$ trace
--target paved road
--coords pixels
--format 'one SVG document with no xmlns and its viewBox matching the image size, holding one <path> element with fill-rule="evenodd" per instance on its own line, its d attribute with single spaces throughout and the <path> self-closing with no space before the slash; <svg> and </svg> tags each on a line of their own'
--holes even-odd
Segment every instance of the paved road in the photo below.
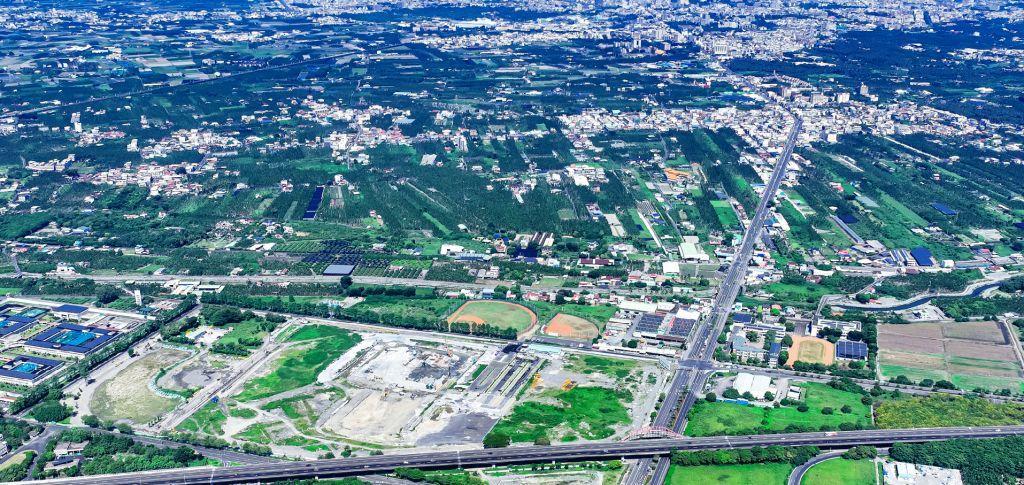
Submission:
<svg viewBox="0 0 1024 485">
<path fill-rule="evenodd" d="M 696 338 L 691 340 L 689 354 L 681 363 L 682 368 L 676 374 L 666 393 L 666 398 L 653 423 L 654 427 L 667 427 L 676 432 L 681 432 L 685 425 L 687 415 L 707 380 L 710 373 L 693 368 L 693 362 L 710 362 L 713 357 L 717 337 L 723 329 L 746 276 L 750 259 L 771 209 L 771 202 L 785 177 L 790 158 L 801 131 L 803 120 L 794 114 L 794 123 L 788 135 L 782 154 L 778 159 L 755 213 L 746 229 L 744 236 L 717 294 L 710 317 L 697 329 Z M 626 485 L 641 485 L 646 479 L 650 460 L 641 460 L 626 476 L 622 482 Z M 668 470 L 668 460 L 659 460 L 649 483 L 658 484 L 663 482 Z"/>
<path fill-rule="evenodd" d="M 1024 426 L 1001 426 L 1003 427 L 941 428 L 906 430 L 872 430 L 826 433 L 812 433 L 645 440 L 626 442 L 591 443 L 549 446 L 534 446 L 458 451 L 445 451 L 294 462 L 289 462 L 221 468 L 207 467 L 48 480 L 37 482 L 53 484 L 137 485 L 160 484 L 217 484 L 267 482 L 281 480 L 368 475 L 388 473 L 399 467 L 413 467 L 427 469 L 468 468 L 541 462 L 622 459 L 668 455 L 673 450 L 702 450 L 776 445 L 793 446 L 815 446 L 833 448 L 847 448 L 858 445 L 888 446 L 895 442 L 919 442 L 958 438 L 988 438 L 1024 434 Z"/>
<path fill-rule="evenodd" d="M 799 485 L 808 469 L 817 464 L 827 460 L 840 458 L 844 451 L 834 451 L 815 456 L 803 464 L 794 468 L 789 477 L 788 481 L 788 485 Z"/>
</svg>

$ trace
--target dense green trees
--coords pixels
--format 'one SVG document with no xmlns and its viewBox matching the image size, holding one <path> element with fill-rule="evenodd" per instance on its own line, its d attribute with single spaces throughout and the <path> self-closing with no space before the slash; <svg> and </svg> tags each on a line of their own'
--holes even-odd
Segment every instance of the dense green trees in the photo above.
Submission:
<svg viewBox="0 0 1024 485">
<path fill-rule="evenodd" d="M 769 446 L 742 449 L 687 451 L 673 451 L 671 458 L 673 464 L 683 466 L 718 465 L 724 465 L 783 462 L 799 466 L 821 452 L 818 448 L 809 446 L 795 447 Z"/>
<path fill-rule="evenodd" d="M 980 440 L 964 440 L 960 439 L 917 444 L 897 443 L 890 449 L 890 455 L 894 460 L 942 467 L 960 469 L 965 485 L 999 485 L 1012 482 L 1016 479 L 1024 478 L 1024 436 L 1014 436 L 1005 438 Z"/>
</svg>

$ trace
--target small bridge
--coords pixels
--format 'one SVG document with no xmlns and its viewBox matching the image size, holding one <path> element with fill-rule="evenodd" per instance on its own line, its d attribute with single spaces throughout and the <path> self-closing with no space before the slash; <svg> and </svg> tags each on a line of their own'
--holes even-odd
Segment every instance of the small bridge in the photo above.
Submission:
<svg viewBox="0 0 1024 485">
<path fill-rule="evenodd" d="M 660 438 L 669 438 L 682 439 L 684 436 L 666 427 L 658 426 L 646 426 L 633 430 L 623 437 L 621 441 L 629 441 Z"/>
</svg>

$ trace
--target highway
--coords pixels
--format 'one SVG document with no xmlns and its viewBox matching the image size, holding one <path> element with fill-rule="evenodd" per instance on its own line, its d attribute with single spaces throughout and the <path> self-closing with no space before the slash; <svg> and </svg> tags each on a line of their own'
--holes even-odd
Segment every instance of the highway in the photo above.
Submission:
<svg viewBox="0 0 1024 485">
<path fill-rule="evenodd" d="M 51 484 L 139 485 L 156 484 L 214 484 L 245 483 L 367 475 L 388 473 L 399 467 L 412 467 L 426 469 L 468 468 L 530 463 L 620 459 L 664 456 L 675 450 L 702 450 L 776 445 L 795 446 L 817 446 L 825 448 L 846 448 L 858 445 L 889 446 L 896 442 L 919 442 L 958 438 L 989 438 L 1024 434 L 1024 426 L 1004 426 L 1000 427 L 972 427 L 898 430 L 872 430 L 826 433 L 822 432 L 747 436 L 641 440 L 625 442 L 590 443 L 550 446 L 533 446 L 457 451 L 444 451 L 293 462 L 284 462 L 232 467 L 202 467 L 109 475 L 45 480 L 37 482 Z"/>
</svg>

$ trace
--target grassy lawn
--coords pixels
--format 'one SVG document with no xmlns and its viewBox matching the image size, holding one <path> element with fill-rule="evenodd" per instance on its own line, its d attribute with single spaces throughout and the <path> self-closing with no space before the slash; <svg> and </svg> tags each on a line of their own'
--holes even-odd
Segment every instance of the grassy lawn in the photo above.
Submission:
<svg viewBox="0 0 1024 485">
<path fill-rule="evenodd" d="M 178 399 L 154 393 L 149 387 L 149 383 L 162 368 L 167 368 L 190 355 L 184 351 L 161 348 L 144 356 L 129 365 L 112 378 L 104 382 L 98 387 L 89 404 L 92 413 L 103 420 L 129 420 L 137 424 L 144 424 L 175 408 L 179 401 Z"/>
<path fill-rule="evenodd" d="M 307 345 L 285 351 L 275 364 L 273 370 L 268 374 L 251 380 L 245 383 L 243 390 L 236 398 L 241 401 L 260 399 L 305 386 L 315 382 L 318 374 L 332 362 L 358 343 L 361 339 L 360 335 L 335 327 L 318 325 L 301 329 L 288 338 L 288 342 L 311 342 L 311 345 Z"/>
<path fill-rule="evenodd" d="M 633 399 L 628 391 L 617 391 L 600 387 L 577 387 L 567 391 L 555 390 L 543 393 L 538 398 L 544 400 L 533 400 L 517 404 L 511 412 L 496 424 L 490 433 L 501 433 L 511 437 L 512 442 L 532 442 L 541 436 L 547 436 L 553 441 L 574 441 L 580 438 L 591 440 L 606 439 L 615 433 L 614 425 L 628 424 L 630 420 L 628 412 L 623 403 Z"/>
<path fill-rule="evenodd" d="M 876 423 L 879 428 L 886 429 L 925 427 L 970 426 L 984 426 L 1018 424 L 1024 423 L 1024 405 L 1017 403 L 996 404 L 984 399 L 971 399 L 955 396 L 932 395 L 926 398 L 914 397 L 886 401 L 880 404 L 876 410 Z"/>
<path fill-rule="evenodd" d="M 223 434 L 223 426 L 227 418 L 218 405 L 214 403 L 208 403 L 186 419 L 177 427 L 178 430 L 203 433 L 214 436 L 219 436 Z"/>
<path fill-rule="evenodd" d="M 739 220 L 734 210 L 728 201 L 718 200 L 714 200 L 710 202 L 722 226 L 726 228 L 734 228 L 739 225 Z"/>
<path fill-rule="evenodd" d="M 671 465 L 665 483 L 667 485 L 685 485 L 710 483 L 732 485 L 784 485 L 787 481 L 793 467 L 787 463 L 767 463 L 763 464 L 755 464 L 698 466 L 686 467 Z"/>
<path fill-rule="evenodd" d="M 796 406 L 787 406 L 776 408 L 763 408 L 719 401 L 714 403 L 702 402 L 697 403 L 692 410 L 686 432 L 690 436 L 709 436 L 729 434 L 748 434 L 783 431 L 790 425 L 807 426 L 817 429 L 824 425 L 837 426 L 844 423 L 853 423 L 863 427 L 871 424 L 871 411 L 869 406 L 861 403 L 861 395 L 835 389 L 827 385 L 816 383 L 803 383 L 804 393 L 803 401 L 810 408 L 805 412 L 798 411 Z M 824 407 L 833 407 L 833 414 L 829 415 L 821 413 Z M 849 405 L 852 411 L 848 414 L 841 412 L 843 405 Z"/>
<path fill-rule="evenodd" d="M 638 365 L 635 361 L 622 359 L 610 358 L 591 355 L 571 355 L 566 360 L 566 368 L 570 370 L 584 374 L 589 374 L 598 373 L 613 376 L 619 379 L 626 379 Z"/>
<path fill-rule="evenodd" d="M 800 485 L 872 485 L 876 483 L 877 468 L 873 460 L 849 460 L 841 458 L 837 458 L 824 461 L 810 468 L 803 477 Z"/>
</svg>

